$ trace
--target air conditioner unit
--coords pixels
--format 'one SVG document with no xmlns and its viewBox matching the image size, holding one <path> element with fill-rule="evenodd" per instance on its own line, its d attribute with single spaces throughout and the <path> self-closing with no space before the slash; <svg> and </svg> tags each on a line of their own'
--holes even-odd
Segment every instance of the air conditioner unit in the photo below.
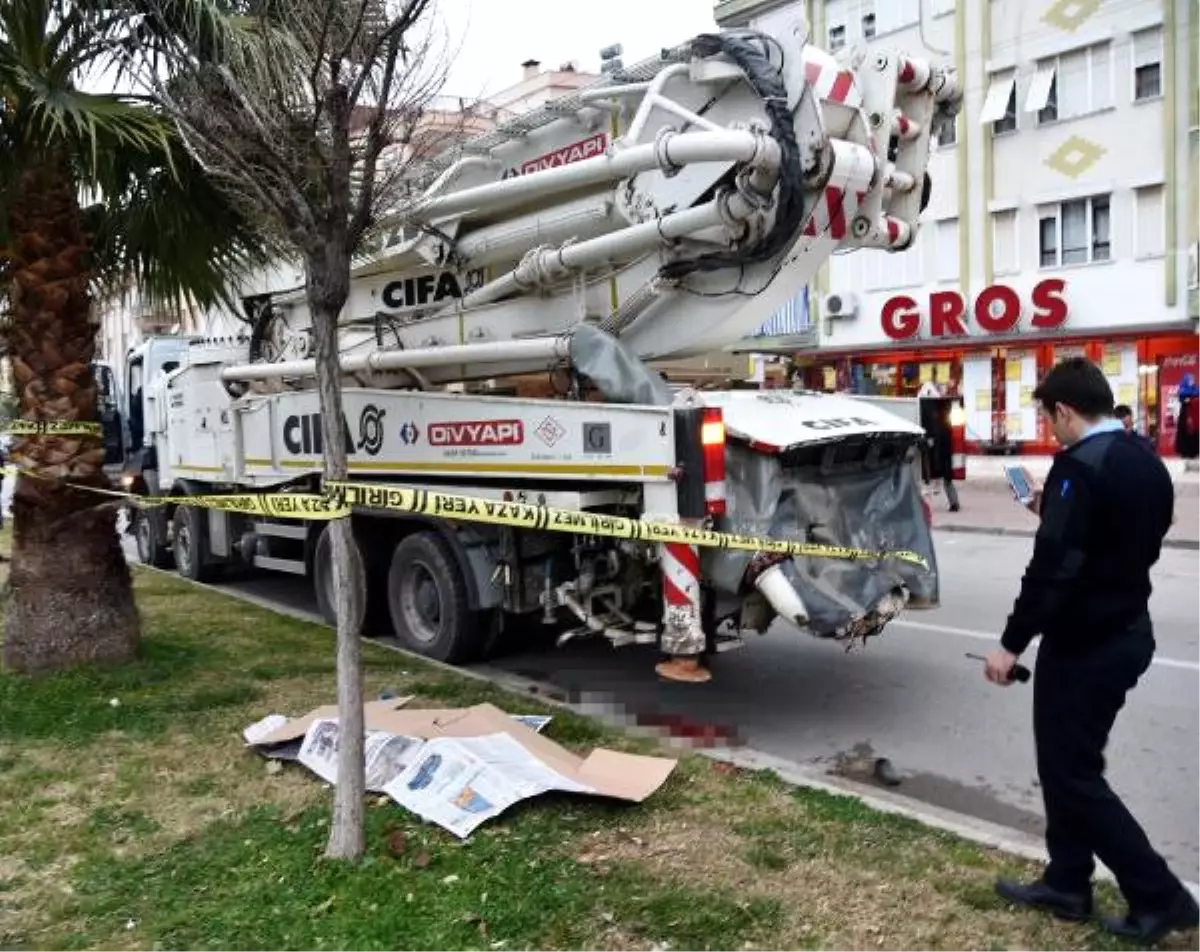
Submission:
<svg viewBox="0 0 1200 952">
<path fill-rule="evenodd" d="M 831 319 L 840 319 L 852 317 L 857 313 L 858 307 L 857 295 L 850 293 L 830 293 L 825 295 L 822 301 L 822 312 L 825 317 Z"/>
</svg>

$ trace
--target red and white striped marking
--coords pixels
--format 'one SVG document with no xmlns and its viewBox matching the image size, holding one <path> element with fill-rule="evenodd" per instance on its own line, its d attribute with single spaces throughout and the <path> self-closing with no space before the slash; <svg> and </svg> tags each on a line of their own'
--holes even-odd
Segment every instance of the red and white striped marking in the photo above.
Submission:
<svg viewBox="0 0 1200 952">
<path fill-rule="evenodd" d="M 698 548 L 690 545 L 674 543 L 665 543 L 662 547 L 660 563 L 663 577 L 664 596 L 667 606 L 690 606 L 694 608 L 698 620 L 700 607 L 700 560 Z"/>
<path fill-rule="evenodd" d="M 811 85 L 819 98 L 823 100 L 856 108 L 862 105 L 862 96 L 856 85 L 854 74 L 850 71 L 841 69 L 833 56 L 806 46 L 803 56 L 804 68 L 806 81 Z"/>
<path fill-rule="evenodd" d="M 827 186 L 823 196 L 817 203 L 802 232 L 806 236 L 814 237 L 827 236 L 839 241 L 846 237 L 848 230 L 848 221 L 853 218 L 865 197 L 865 192 L 857 192 L 851 193 L 835 186 Z"/>
</svg>

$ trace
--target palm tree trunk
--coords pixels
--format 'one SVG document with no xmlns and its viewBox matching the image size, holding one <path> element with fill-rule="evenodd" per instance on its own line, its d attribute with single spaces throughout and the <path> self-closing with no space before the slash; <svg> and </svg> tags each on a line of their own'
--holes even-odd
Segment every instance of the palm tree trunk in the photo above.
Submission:
<svg viewBox="0 0 1200 952">
<path fill-rule="evenodd" d="M 5 608 L 3 659 L 8 669 L 25 672 L 56 671 L 83 662 L 128 660 L 135 652 L 141 631 L 129 571 L 115 529 L 115 513 L 103 497 L 67 486 L 107 486 L 102 469 L 104 453 L 98 436 L 30 436 L 16 441 L 11 460 L 22 469 L 13 495 L 14 541 Z M 52 159 L 23 173 L 10 210 L 10 307 L 9 350 L 22 419 L 95 422 L 98 418 L 93 371 L 96 328 L 91 319 L 88 247 L 76 185 L 66 164 Z"/>
</svg>

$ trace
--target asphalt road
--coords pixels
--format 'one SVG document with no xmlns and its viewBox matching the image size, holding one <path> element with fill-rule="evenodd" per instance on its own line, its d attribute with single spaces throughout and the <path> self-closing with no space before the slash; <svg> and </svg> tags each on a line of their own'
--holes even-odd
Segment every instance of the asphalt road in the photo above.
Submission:
<svg viewBox="0 0 1200 952">
<path fill-rule="evenodd" d="M 703 687 L 660 683 L 653 673 L 654 652 L 638 648 L 613 649 L 593 641 L 553 650 L 510 655 L 489 663 L 508 672 L 554 684 L 568 699 L 642 725 L 673 724 L 672 732 L 704 726 L 727 739 L 806 766 L 867 780 L 875 757 L 887 757 L 903 779 L 897 793 L 1029 832 L 1041 832 L 1041 799 L 1036 781 L 1030 726 L 1029 685 L 997 688 L 984 681 L 981 664 L 963 656 L 988 651 L 1008 612 L 1033 541 L 1023 538 L 937 533 L 944 605 L 935 611 L 909 613 L 868 646 L 847 653 L 839 645 L 817 641 L 783 625 L 714 661 L 715 680 Z M 1194 551 L 1166 550 L 1156 570 L 1152 609 L 1159 649 L 1154 664 L 1127 702 L 1109 746 L 1110 779 L 1181 877 L 1196 882 L 1200 852 L 1200 702 L 1197 588 L 1200 555 Z M 270 576 L 230 586 L 295 610 L 312 611 L 315 605 L 303 581 L 289 576 Z"/>
</svg>

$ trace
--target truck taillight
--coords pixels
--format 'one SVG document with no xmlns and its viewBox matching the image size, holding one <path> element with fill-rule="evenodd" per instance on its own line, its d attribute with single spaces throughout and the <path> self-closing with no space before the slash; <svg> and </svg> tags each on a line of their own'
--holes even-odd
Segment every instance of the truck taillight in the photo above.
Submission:
<svg viewBox="0 0 1200 952">
<path fill-rule="evenodd" d="M 701 426 L 701 438 L 703 458 L 703 472 L 705 487 L 705 505 L 706 513 L 711 516 L 720 516 L 726 514 L 725 471 L 725 451 L 726 435 L 721 408 L 704 408 Z"/>
</svg>

